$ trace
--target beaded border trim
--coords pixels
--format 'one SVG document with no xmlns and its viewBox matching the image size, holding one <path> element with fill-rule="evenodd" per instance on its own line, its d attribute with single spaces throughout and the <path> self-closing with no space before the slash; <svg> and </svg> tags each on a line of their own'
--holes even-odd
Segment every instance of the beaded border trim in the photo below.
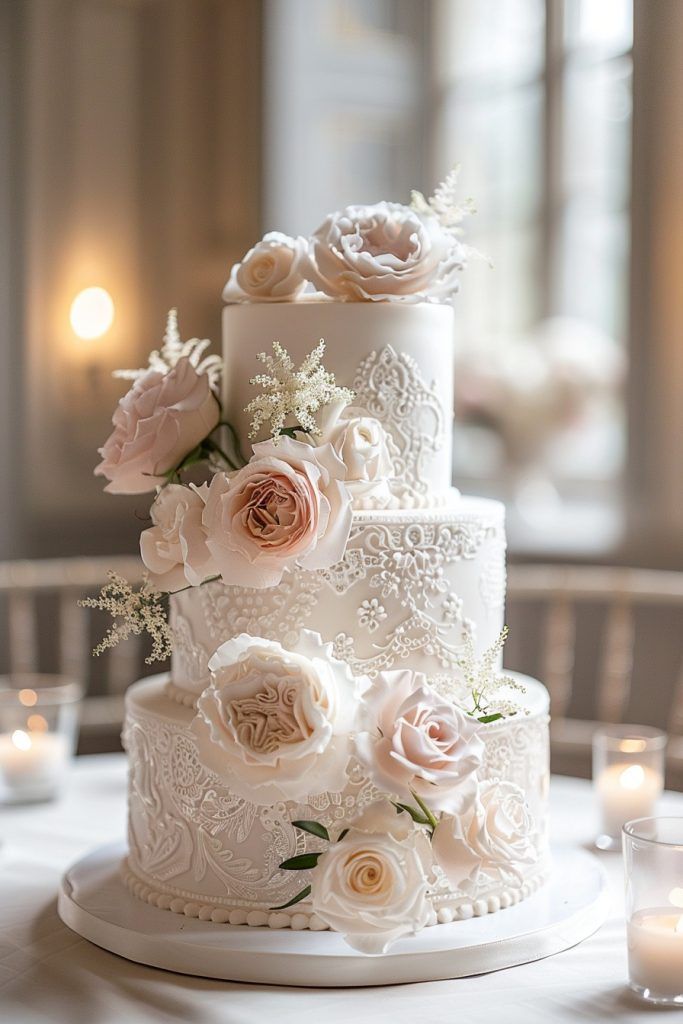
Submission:
<svg viewBox="0 0 683 1024">
<path fill-rule="evenodd" d="M 329 926 L 314 913 L 274 911 L 241 907 L 229 908 L 221 907 L 161 891 L 141 880 L 130 866 L 128 858 L 124 858 L 121 867 L 121 874 L 124 884 L 135 897 L 152 906 L 191 918 L 223 924 L 282 929 L 321 931 L 329 930 Z M 538 890 L 547 880 L 550 872 L 544 871 L 527 881 L 518 889 L 504 889 L 500 893 L 452 907 L 446 904 L 434 909 L 433 918 L 428 922 L 429 926 L 450 923 L 482 916 L 512 907 Z"/>
</svg>

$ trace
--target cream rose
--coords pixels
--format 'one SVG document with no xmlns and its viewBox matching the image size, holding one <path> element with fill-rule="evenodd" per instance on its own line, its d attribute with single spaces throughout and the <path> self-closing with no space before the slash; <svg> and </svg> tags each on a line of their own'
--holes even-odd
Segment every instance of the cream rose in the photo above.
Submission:
<svg viewBox="0 0 683 1024">
<path fill-rule="evenodd" d="M 232 268 L 229 280 L 223 289 L 223 300 L 228 303 L 249 301 L 270 302 L 295 300 L 306 286 L 306 281 L 300 270 L 309 245 L 303 237 L 292 238 L 279 232 L 269 232 Z"/>
<path fill-rule="evenodd" d="M 522 789 L 513 783 L 501 781 L 480 784 L 478 797 L 464 815 L 442 817 L 434 830 L 432 845 L 434 858 L 453 886 L 465 892 L 475 889 L 480 872 L 497 875 L 509 875 L 521 882 L 520 866 L 536 862 L 538 854 L 533 841 L 535 826 Z"/>
<path fill-rule="evenodd" d="M 330 296 L 365 301 L 399 301 L 413 303 L 428 300 L 447 300 L 457 289 L 457 275 L 464 267 L 463 252 L 457 240 L 441 226 L 436 217 L 418 214 L 410 208 L 396 203 L 381 202 L 372 206 L 351 206 L 328 216 L 310 239 L 308 276 L 315 286 Z"/>
<path fill-rule="evenodd" d="M 429 843 L 423 831 L 415 826 L 407 814 L 397 815 L 394 808 L 385 801 L 378 801 L 350 825 L 348 833 L 342 840 L 329 846 L 312 872 L 310 901 L 314 912 L 331 928 L 341 933 L 351 947 L 367 954 L 381 954 L 399 937 L 415 934 L 433 920 L 434 913 L 426 896 L 431 860 Z"/>
<path fill-rule="evenodd" d="M 142 532 L 140 539 L 141 557 L 150 574 L 151 580 L 159 591 L 171 591 L 190 585 L 197 586 L 209 573 L 210 556 L 206 543 L 206 536 L 202 523 L 202 516 L 208 487 L 205 483 L 201 487 L 174 485 L 162 488 L 151 508 L 152 527 Z"/>
<path fill-rule="evenodd" d="M 483 759 L 484 745 L 480 735 L 481 725 L 427 685 L 424 675 L 407 670 L 381 672 L 363 694 L 360 716 L 360 731 L 356 739 L 357 752 L 375 783 L 381 790 L 409 801 L 414 792 L 432 809 L 460 812 L 473 800 L 476 792 L 475 774 Z"/>
<path fill-rule="evenodd" d="M 351 752 L 350 733 L 353 727 L 356 702 L 356 684 L 347 665 L 332 656 L 331 645 L 324 644 L 318 634 L 304 629 L 294 651 L 285 650 L 279 643 L 243 634 L 221 645 L 208 662 L 212 680 L 199 699 L 192 727 L 199 740 L 199 758 L 227 784 L 232 791 L 262 806 L 282 800 L 308 800 L 311 793 L 342 790 L 346 782 L 346 769 Z"/>
<path fill-rule="evenodd" d="M 216 474 L 211 481 L 204 513 L 204 526 L 207 532 L 207 544 L 216 568 L 226 583 L 261 588 L 272 587 L 279 583 L 285 570 L 297 565 L 307 569 L 325 568 L 342 559 L 351 526 L 351 497 L 344 483 L 345 467 L 330 444 L 316 447 L 282 436 L 277 445 L 269 440 L 253 445 L 253 458 L 246 466 L 231 476 Z"/>
<path fill-rule="evenodd" d="M 386 506 L 391 498 L 389 481 L 393 474 L 393 464 L 389 449 L 389 440 L 381 423 L 360 408 L 333 403 L 326 407 L 321 418 L 321 443 L 331 443 L 346 468 L 346 485 L 357 505 L 361 505 L 370 498 L 375 506 Z"/>
<path fill-rule="evenodd" d="M 210 388 L 208 376 L 198 372 L 187 357 L 182 357 L 166 374 L 151 369 L 139 376 L 127 394 L 121 399 L 113 416 L 114 430 L 99 452 L 103 459 L 95 470 L 95 474 L 104 476 L 110 481 L 105 488 L 107 492 L 132 494 L 150 491 L 165 480 L 164 474 L 178 465 L 186 455 L 216 427 L 220 418 L 219 404 Z"/>
</svg>

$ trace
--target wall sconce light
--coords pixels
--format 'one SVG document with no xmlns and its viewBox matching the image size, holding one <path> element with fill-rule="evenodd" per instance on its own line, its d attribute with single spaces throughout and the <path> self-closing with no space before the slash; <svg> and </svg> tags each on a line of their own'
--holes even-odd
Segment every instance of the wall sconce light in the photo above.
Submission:
<svg viewBox="0 0 683 1024">
<path fill-rule="evenodd" d="M 77 294 L 72 303 L 70 310 L 70 323 L 75 334 L 82 340 L 93 340 L 105 334 L 112 325 L 115 313 L 114 304 L 110 294 L 103 288 L 94 286 L 86 288 Z"/>
</svg>

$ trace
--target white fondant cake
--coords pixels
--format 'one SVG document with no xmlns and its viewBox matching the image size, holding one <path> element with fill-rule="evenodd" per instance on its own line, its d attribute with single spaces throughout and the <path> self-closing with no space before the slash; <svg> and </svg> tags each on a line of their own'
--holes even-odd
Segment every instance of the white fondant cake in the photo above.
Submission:
<svg viewBox="0 0 683 1024">
<path fill-rule="evenodd" d="M 325 927 L 304 901 L 285 911 L 272 910 L 290 900 L 302 886 L 301 878 L 277 868 L 282 860 L 321 846 L 291 826 L 293 820 L 313 818 L 331 829 L 344 827 L 378 795 L 358 763 L 352 766 L 347 787 L 341 792 L 315 793 L 315 778 L 310 779 L 311 793 L 308 802 L 257 806 L 231 792 L 205 765 L 191 725 L 195 710 L 168 699 L 163 675 L 136 685 L 129 690 L 124 740 L 130 761 L 129 790 L 129 853 L 124 874 L 133 891 L 155 905 L 193 916 L 223 922 L 281 927 Z M 527 677 L 517 677 L 525 686 L 525 713 L 487 727 L 482 780 L 505 780 L 523 789 L 535 823 L 533 842 L 538 857 L 527 865 L 522 877 L 504 870 L 481 875 L 475 888 L 466 892 L 453 890 L 442 876 L 434 887 L 431 898 L 438 921 L 450 921 L 485 914 L 510 906 L 535 890 L 546 879 L 549 868 L 547 845 L 548 751 L 548 695 L 543 685 Z"/>
<path fill-rule="evenodd" d="M 451 485 L 453 366 L 452 309 L 442 304 L 464 263 L 451 177 L 429 201 L 416 194 L 411 208 L 383 203 L 333 214 L 309 240 L 270 233 L 233 269 L 224 293 L 223 358 L 203 358 L 204 342 L 181 342 L 172 316 L 163 346 L 122 401 L 98 471 L 110 479 L 109 489 L 135 493 L 159 485 L 140 551 L 152 578 L 138 596 L 119 580 L 98 606 L 129 618 L 131 630 L 147 629 L 160 649 L 169 635 L 151 586 L 171 594 L 172 672 L 134 685 L 127 694 L 124 742 L 130 758 L 129 855 L 122 870 L 134 894 L 158 907 L 220 923 L 340 930 L 353 947 L 372 954 L 425 926 L 505 909 L 533 891 L 547 876 L 548 695 L 537 680 L 501 676 L 505 590 L 505 513 L 499 502 L 461 496 Z M 184 470 L 205 461 L 214 474 L 199 488 L 184 483 Z M 234 449 L 215 436 L 220 421 L 230 426 Z M 215 380 L 222 368 L 221 409 Z M 327 293 L 306 294 L 306 281 Z"/>
</svg>

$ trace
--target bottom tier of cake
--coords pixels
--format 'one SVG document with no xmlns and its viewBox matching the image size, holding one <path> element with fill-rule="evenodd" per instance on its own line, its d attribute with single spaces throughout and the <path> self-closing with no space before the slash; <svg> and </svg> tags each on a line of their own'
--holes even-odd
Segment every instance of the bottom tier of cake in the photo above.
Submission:
<svg viewBox="0 0 683 1024">
<path fill-rule="evenodd" d="M 305 804 L 288 802 L 259 807 L 232 793 L 200 760 L 191 724 L 195 709 L 180 704 L 166 696 L 167 676 L 158 676 L 133 685 L 127 693 L 124 742 L 129 758 L 129 854 L 123 867 L 124 879 L 135 895 L 160 908 L 218 922 L 259 926 L 325 929 L 305 901 L 285 910 L 272 910 L 290 901 L 306 881 L 305 873 L 279 870 L 281 861 L 304 852 L 320 848 L 319 841 L 292 827 L 292 820 L 315 819 L 331 830 L 345 827 L 378 795 L 359 765 L 351 766 L 348 784 L 342 792 L 313 794 Z M 540 886 L 548 875 L 547 812 L 549 768 L 548 743 L 548 695 L 542 684 L 525 676 L 516 676 L 525 685 L 524 708 L 518 715 L 486 726 L 484 737 L 486 752 L 479 778 L 511 783 L 523 790 L 534 823 L 533 842 L 537 855 L 533 861 L 506 871 L 505 863 L 480 874 L 475 890 L 455 891 L 439 873 L 431 893 L 434 924 L 495 912 L 519 902 Z"/>
</svg>

